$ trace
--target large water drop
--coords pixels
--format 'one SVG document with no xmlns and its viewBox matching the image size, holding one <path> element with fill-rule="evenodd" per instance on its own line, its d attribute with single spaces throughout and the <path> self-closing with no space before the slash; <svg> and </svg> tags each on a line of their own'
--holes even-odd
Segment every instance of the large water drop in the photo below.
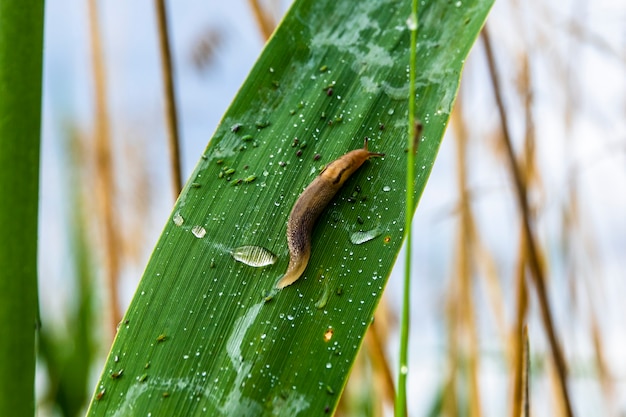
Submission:
<svg viewBox="0 0 626 417">
<path fill-rule="evenodd" d="M 360 231 L 352 233 L 350 237 L 350 240 L 353 244 L 358 245 L 369 241 L 377 237 L 382 234 L 382 229 L 377 226 L 376 228 L 366 231 Z"/>
<path fill-rule="evenodd" d="M 194 236 L 200 239 L 204 237 L 206 234 L 206 229 L 203 227 L 199 225 L 195 225 L 191 230 Z"/>
<path fill-rule="evenodd" d="M 180 212 L 177 211 L 174 215 L 173 217 L 173 221 L 175 225 L 180 227 L 184 223 L 184 219 L 180 213 Z"/>
<path fill-rule="evenodd" d="M 255 267 L 261 267 L 273 264 L 276 262 L 277 258 L 271 251 L 259 246 L 248 245 L 239 247 L 232 250 L 231 253 L 234 259 L 247 265 Z"/>
</svg>

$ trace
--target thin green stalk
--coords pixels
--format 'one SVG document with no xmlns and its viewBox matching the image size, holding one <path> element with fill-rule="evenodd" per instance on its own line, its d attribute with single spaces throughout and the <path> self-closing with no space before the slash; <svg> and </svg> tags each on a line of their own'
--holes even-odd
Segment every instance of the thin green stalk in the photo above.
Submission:
<svg viewBox="0 0 626 417">
<path fill-rule="evenodd" d="M 408 370 L 408 354 L 410 307 L 411 255 L 411 229 L 414 200 L 414 165 L 417 134 L 415 119 L 415 90 L 416 60 L 418 17 L 418 0 L 413 0 L 411 15 L 409 19 L 409 23 L 411 34 L 410 55 L 408 117 L 408 147 L 406 177 L 406 191 L 405 224 L 406 238 L 405 267 L 401 324 L 401 332 L 398 379 L 398 388 L 396 392 L 395 417 L 403 417 L 407 415 L 406 384 Z"/>
<path fill-rule="evenodd" d="M 0 202 L 0 299 L 0 416 L 33 416 L 35 409 L 34 382 L 35 368 L 35 339 L 38 320 L 37 295 L 37 245 L 40 129 L 44 1 L 17 2 L 6 0 L 0 0 Z"/>
</svg>

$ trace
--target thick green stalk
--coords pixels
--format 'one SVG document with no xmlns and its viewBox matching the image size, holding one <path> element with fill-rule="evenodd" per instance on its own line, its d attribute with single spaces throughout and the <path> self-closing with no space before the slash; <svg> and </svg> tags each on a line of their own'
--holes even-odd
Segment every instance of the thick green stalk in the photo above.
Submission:
<svg viewBox="0 0 626 417">
<path fill-rule="evenodd" d="M 413 0 L 411 15 L 408 22 L 411 35 L 409 59 L 409 88 L 408 111 L 408 146 L 406 176 L 405 228 L 406 233 L 405 254 L 405 264 L 403 294 L 403 301 L 401 317 L 401 326 L 398 381 L 398 387 L 396 393 L 395 417 L 403 417 L 407 415 L 406 390 L 406 383 L 408 371 L 408 351 L 410 316 L 410 305 L 411 257 L 411 235 L 414 204 L 414 186 L 415 178 L 414 174 L 415 154 L 418 137 L 415 120 L 416 66 L 418 22 L 418 0 Z"/>
<path fill-rule="evenodd" d="M 40 127 L 43 27 L 43 1 L 22 1 L 0 0 L 0 200 L 0 337 L 0 415 L 28 416 L 34 413 L 35 336 L 38 319 L 37 298 L 37 227 Z"/>
</svg>

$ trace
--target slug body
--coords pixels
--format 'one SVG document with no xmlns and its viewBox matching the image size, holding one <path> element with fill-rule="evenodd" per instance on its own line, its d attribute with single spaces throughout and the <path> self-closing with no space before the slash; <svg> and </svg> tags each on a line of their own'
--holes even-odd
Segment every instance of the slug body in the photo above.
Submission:
<svg viewBox="0 0 626 417">
<path fill-rule="evenodd" d="M 367 137 L 363 148 L 351 151 L 327 165 L 324 169 L 302 193 L 297 200 L 293 207 L 288 220 L 287 229 L 287 239 L 290 258 L 288 267 L 286 272 L 275 287 L 281 289 L 295 282 L 302 274 L 306 268 L 311 254 L 311 235 L 316 220 L 345 182 L 365 161 L 372 157 L 381 157 L 385 154 L 368 152 Z"/>
</svg>

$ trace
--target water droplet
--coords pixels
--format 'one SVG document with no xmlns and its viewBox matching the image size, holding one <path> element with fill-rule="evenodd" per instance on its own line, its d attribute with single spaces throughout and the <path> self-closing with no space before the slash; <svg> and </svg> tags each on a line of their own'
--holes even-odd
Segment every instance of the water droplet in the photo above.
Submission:
<svg viewBox="0 0 626 417">
<path fill-rule="evenodd" d="M 326 364 L 326 368 L 328 369 L 332 368 L 332 364 L 330 362 Z"/>
<path fill-rule="evenodd" d="M 385 186 L 381 189 L 385 192 L 389 192 L 391 189 L 391 187 L 389 186 Z"/>
<path fill-rule="evenodd" d="M 95 395 L 95 399 L 98 401 L 102 399 L 104 397 L 105 393 L 105 389 L 103 388 Z"/>
<path fill-rule="evenodd" d="M 381 235 L 382 231 L 380 227 L 377 227 L 368 231 L 360 231 L 352 233 L 350 237 L 351 242 L 356 245 L 364 243 L 369 241 Z"/>
<path fill-rule="evenodd" d="M 261 267 L 273 264 L 276 262 L 277 258 L 273 253 L 262 247 L 249 245 L 251 246 L 242 246 L 234 249 L 230 252 L 234 259 L 249 266 L 257 267 Z"/>
<path fill-rule="evenodd" d="M 415 14 L 413 13 L 412 12 L 406 22 L 407 26 L 409 29 L 409 30 L 413 31 L 417 30 L 417 19 Z"/>
<path fill-rule="evenodd" d="M 173 217 L 173 221 L 175 225 L 180 227 L 184 222 L 184 220 L 181 214 L 177 211 L 174 215 Z"/>
<path fill-rule="evenodd" d="M 400 369 L 401 374 L 406 375 L 408 374 L 408 367 L 406 365 L 402 365 Z"/>
<path fill-rule="evenodd" d="M 206 234 L 206 229 L 203 227 L 199 225 L 195 225 L 191 230 L 194 235 L 195 236 L 200 239 L 204 237 Z"/>
</svg>

